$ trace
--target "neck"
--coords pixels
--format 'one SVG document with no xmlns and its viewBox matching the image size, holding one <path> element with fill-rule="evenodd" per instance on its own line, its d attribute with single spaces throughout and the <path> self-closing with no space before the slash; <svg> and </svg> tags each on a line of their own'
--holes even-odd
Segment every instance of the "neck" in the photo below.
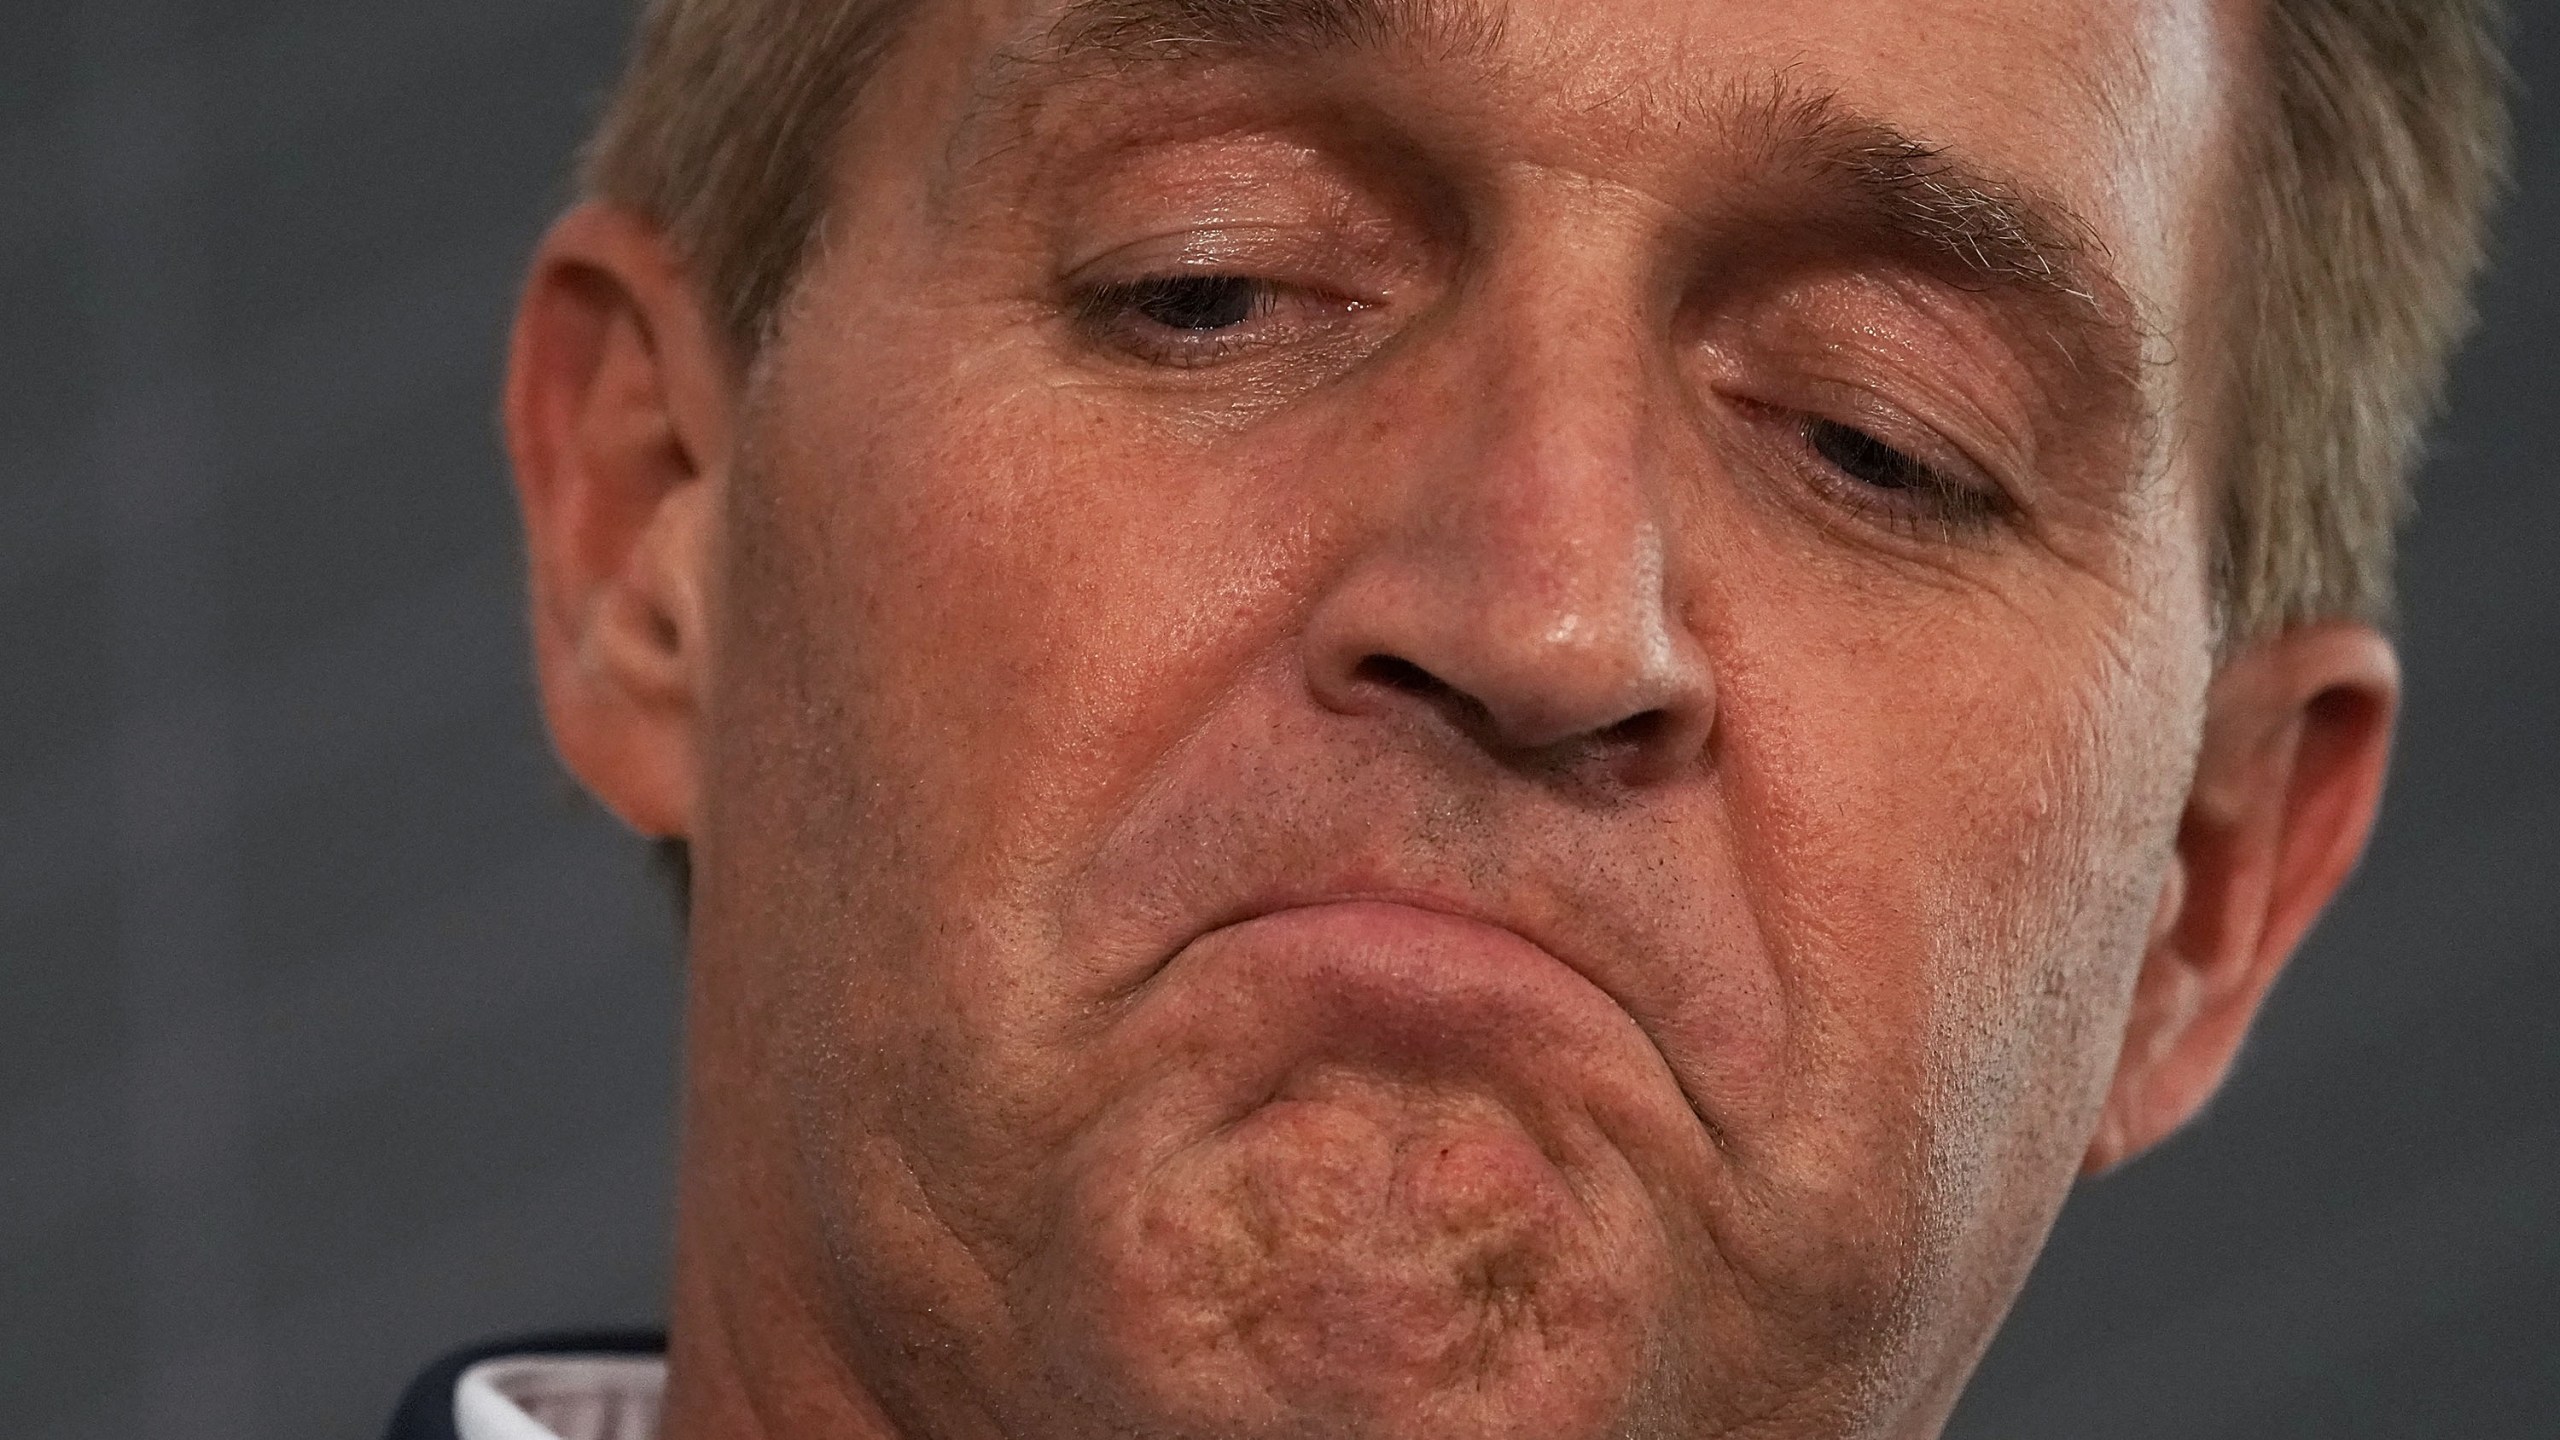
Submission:
<svg viewBox="0 0 2560 1440">
<path fill-rule="evenodd" d="M 832 1330 L 788 1277 L 698 1224 L 680 1220 L 669 1333 L 669 1380 L 660 1440 L 904 1440 L 904 1436 L 830 1340 Z M 683 1213 L 702 1214 L 700 1207 L 687 1206 Z"/>
</svg>

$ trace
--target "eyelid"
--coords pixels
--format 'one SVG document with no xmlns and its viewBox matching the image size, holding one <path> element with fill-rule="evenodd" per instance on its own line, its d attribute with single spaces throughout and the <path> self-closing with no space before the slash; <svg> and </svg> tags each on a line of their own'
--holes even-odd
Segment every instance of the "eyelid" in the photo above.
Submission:
<svg viewBox="0 0 2560 1440">
<path fill-rule="evenodd" d="M 1362 305 L 1321 296 L 1258 276 L 1205 268 L 1093 283 L 1074 298 L 1071 309 L 1076 330 L 1099 351 L 1150 370 L 1172 372 L 1208 369 L 1225 363 L 1320 349 L 1345 335 L 1343 327 Z M 1231 326 L 1193 330 L 1165 324 L 1137 312 L 1152 280 L 1213 278 L 1251 286 L 1256 292 L 1246 317 Z"/>
<path fill-rule="evenodd" d="M 2002 489 L 1948 474 L 1945 469 L 1865 427 L 1817 415 L 1799 416 L 1793 425 L 1805 463 L 1822 473 L 1820 483 L 1863 516 L 1887 523 L 1909 534 L 1925 529 L 1935 538 L 1949 538 L 1969 530 L 1983 529 L 2013 513 L 2015 507 Z M 1926 476 L 1923 484 L 1899 489 L 1876 486 L 1848 473 L 1821 450 L 1814 432 L 1821 425 L 1837 426 L 1877 441 L 1910 459 Z"/>
<path fill-rule="evenodd" d="M 1778 400 L 1745 391 L 1719 391 L 1719 397 L 1744 423 L 1749 445 L 1784 474 L 1772 477 L 1785 495 L 1835 517 L 1846 511 L 1855 521 L 1907 541 L 1960 544 L 1988 534 L 2019 515 L 2021 509 L 2009 489 L 1967 458 L 1954 461 L 1940 458 L 1955 449 L 1915 419 L 1877 419 L 1884 409 L 1870 396 L 1862 404 L 1813 397 L 1799 390 Z M 1943 487 L 1896 491 L 1874 487 L 1840 470 L 1815 446 L 1813 428 L 1821 422 L 1856 430 L 1908 456 L 1939 479 Z M 1927 444 L 1907 438 L 1916 430 L 1934 435 Z"/>
<path fill-rule="evenodd" d="M 2018 371 L 2012 348 L 1962 306 L 1940 303 L 1939 289 L 1886 276 L 1824 272 L 1739 296 L 1729 308 L 1702 311 L 1690 353 L 1702 364 L 1701 379 L 1719 392 L 1742 393 L 1786 409 L 1820 414 L 1870 431 L 1950 477 L 1998 490 L 2022 504 L 2037 469 L 2040 421 L 2046 414 L 2031 376 Z"/>
<path fill-rule="evenodd" d="M 1977 410 L 1956 381 L 1922 373 L 1862 345 L 1789 343 L 1711 348 L 1697 353 L 1708 365 L 1700 379 L 1715 394 L 1764 416 L 1774 413 L 1820 418 L 1864 432 L 1908 456 L 1951 483 L 1995 498 L 2003 509 L 2016 510 L 2025 503 L 2031 456 L 2022 452 L 2007 429 Z"/>
<path fill-rule="evenodd" d="M 1165 374 L 1222 369 L 1229 363 L 1335 365 L 1360 347 L 1357 337 L 1380 334 L 1361 314 L 1389 305 L 1403 293 L 1406 275 L 1396 266 L 1392 227 L 1321 222 L 1280 224 L 1225 221 L 1167 228 L 1094 250 L 1058 271 L 1056 309 L 1097 356 Z M 1132 310 L 1151 282 L 1217 278 L 1249 284 L 1257 291 L 1252 317 L 1231 327 L 1189 332 L 1152 323 Z"/>
<path fill-rule="evenodd" d="M 1948 436 L 1941 427 L 1911 414 L 1904 408 L 1860 387 L 1827 385 L 1815 387 L 1833 392 L 1826 403 L 1818 402 L 1806 409 L 1807 416 L 1863 432 L 1879 442 L 1904 454 L 1951 487 L 1978 492 L 2005 505 L 2015 503 L 2009 489 L 1991 466 L 1975 456 L 1961 439 Z"/>
<path fill-rule="evenodd" d="M 1058 268 L 1062 290 L 1078 294 L 1102 285 L 1186 272 L 1235 275 L 1364 303 L 1382 303 L 1401 289 L 1408 276 L 1390 257 L 1391 246 L 1376 224 L 1210 223 L 1165 230 L 1079 256 L 1069 255 Z"/>
</svg>

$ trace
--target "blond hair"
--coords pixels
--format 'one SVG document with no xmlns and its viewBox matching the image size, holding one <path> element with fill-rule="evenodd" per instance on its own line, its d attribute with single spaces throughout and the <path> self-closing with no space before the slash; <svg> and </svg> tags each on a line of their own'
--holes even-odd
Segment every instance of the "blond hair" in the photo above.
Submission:
<svg viewBox="0 0 2560 1440">
<path fill-rule="evenodd" d="M 2227 632 L 2240 639 L 2310 620 L 2347 617 L 2386 622 L 2394 611 L 2396 538 L 2408 510 L 2423 429 L 2440 406 L 2452 352 L 2473 323 L 2471 288 L 2485 257 L 2488 215 L 2505 181 L 2509 140 L 2504 14 L 2498 0 L 2271 0 L 2259 62 L 2266 79 L 2239 203 L 2243 227 L 2215 569 Z"/>
<path fill-rule="evenodd" d="M 2323 617 L 2387 620 L 2394 605 L 2393 556 L 2423 429 L 2440 404 L 2450 354 L 2472 321 L 2469 293 L 2484 256 L 2486 218 L 2504 178 L 2508 138 L 2500 0 L 2269 0 L 2259 60 L 2264 80 L 2244 171 L 2214 573 L 2227 636 L 2240 638 Z M 643 214 L 664 228 L 695 271 L 731 340 L 746 354 L 760 348 L 823 217 L 823 170 L 855 96 L 918 0 L 650 0 L 627 71 L 586 157 L 584 191 Z"/>
</svg>

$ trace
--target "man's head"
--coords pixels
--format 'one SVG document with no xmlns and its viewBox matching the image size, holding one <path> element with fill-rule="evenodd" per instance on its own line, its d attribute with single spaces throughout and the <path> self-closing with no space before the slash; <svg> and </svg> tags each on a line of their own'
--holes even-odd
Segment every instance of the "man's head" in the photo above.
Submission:
<svg viewBox="0 0 2560 1440">
<path fill-rule="evenodd" d="M 1672 0 L 674 0 L 658 7 L 591 165 L 594 194 L 547 242 L 521 320 L 508 413 L 531 535 L 544 695 L 564 756 L 604 802 L 694 857 L 694 992 L 672 1420 L 678 1434 L 796 1429 L 943 1435 L 1928 1435 L 1942 1420 L 2074 1177 L 2154 1144 L 2209 1098 L 2271 979 L 2355 859 L 2379 794 L 2397 677 L 2379 633 L 2401 474 L 2454 332 L 2499 151 L 2494 53 L 2482 14 L 2441 0 L 1825 0 L 1779 7 Z"/>
</svg>

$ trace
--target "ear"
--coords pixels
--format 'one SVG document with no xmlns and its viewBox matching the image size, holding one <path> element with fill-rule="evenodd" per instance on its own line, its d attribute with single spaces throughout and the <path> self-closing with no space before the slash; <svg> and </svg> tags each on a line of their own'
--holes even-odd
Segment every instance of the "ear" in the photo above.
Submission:
<svg viewBox="0 0 2560 1440">
<path fill-rule="evenodd" d="M 2401 686 L 2390 642 L 2366 625 L 2326 622 L 2283 631 L 2227 659 L 2210 688 L 2197 771 L 2136 986 L 2124 1046 L 2083 1171 L 2100 1172 L 2152 1147 L 2195 1116 L 2220 1086 L 2269 987 L 2359 859 L 2378 810 Z"/>
<path fill-rule="evenodd" d="M 717 500 L 730 454 L 735 390 L 732 364 L 673 250 L 652 226 L 620 210 L 589 204 L 560 219 L 537 252 L 513 335 L 503 417 L 528 539 L 533 645 L 547 724 L 564 763 L 603 804 L 644 835 L 681 838 L 692 830 L 697 786 L 695 732 L 706 675 Z"/>
</svg>

